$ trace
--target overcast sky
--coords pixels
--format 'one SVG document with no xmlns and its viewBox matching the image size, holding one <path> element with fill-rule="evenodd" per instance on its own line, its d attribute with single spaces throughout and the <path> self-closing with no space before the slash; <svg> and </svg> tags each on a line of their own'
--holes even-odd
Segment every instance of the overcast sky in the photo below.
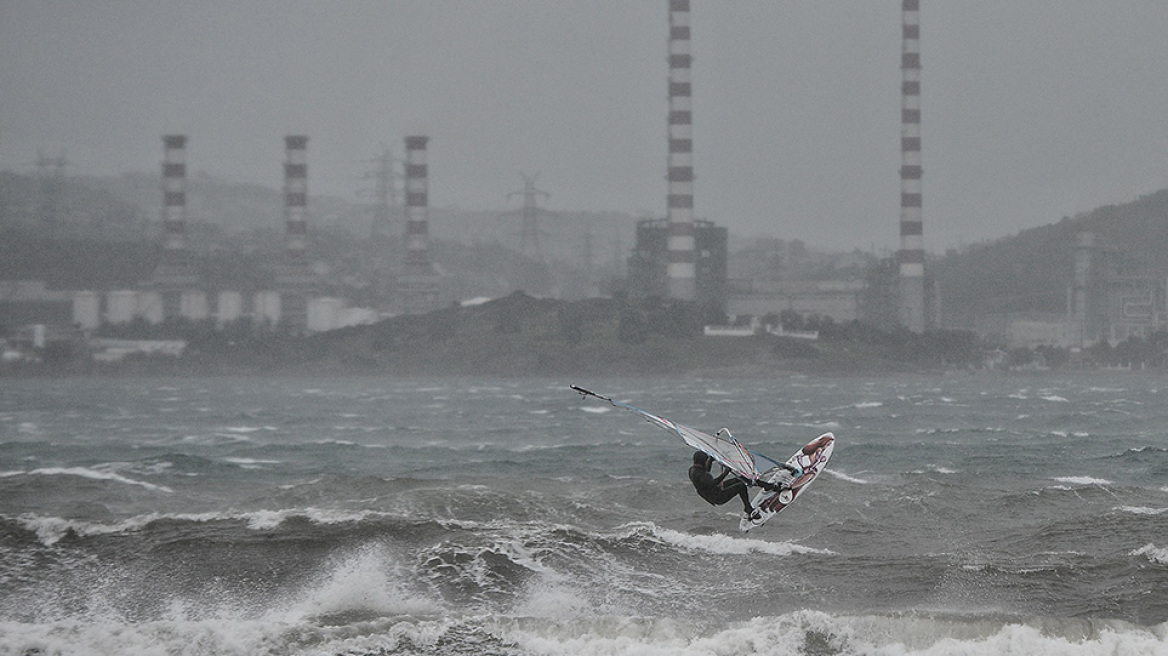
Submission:
<svg viewBox="0 0 1168 656">
<path fill-rule="evenodd" d="M 592 210 L 665 215 L 667 0 L 183 0 L 0 0 L 0 169 L 33 173 L 38 152 L 68 157 L 70 174 L 158 173 L 164 133 L 188 134 L 188 169 L 278 188 L 282 183 L 283 135 L 308 134 L 309 191 L 355 198 L 383 142 L 401 157 L 406 134 L 429 135 L 431 205 L 469 209 L 513 209 L 506 195 L 523 187 L 519 172 L 535 173 L 553 211 Z M 924 213 L 926 245 L 930 252 L 1005 235 L 1168 187 L 1168 3 L 1163 0 L 922 0 Z M 893 249 L 899 244 L 900 0 L 693 0 L 695 211 L 740 235 L 765 234 L 836 248 Z"/>
</svg>

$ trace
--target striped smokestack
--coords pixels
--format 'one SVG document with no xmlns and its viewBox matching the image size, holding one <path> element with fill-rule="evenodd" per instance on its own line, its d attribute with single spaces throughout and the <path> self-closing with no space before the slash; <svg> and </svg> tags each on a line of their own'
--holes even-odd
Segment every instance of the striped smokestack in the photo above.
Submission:
<svg viewBox="0 0 1168 656">
<path fill-rule="evenodd" d="M 922 206 L 921 117 L 920 93 L 921 89 L 920 23 L 919 0 L 903 0 L 902 51 L 902 136 L 900 242 L 899 258 L 900 274 L 900 321 L 903 326 L 914 332 L 923 332 L 925 328 L 923 219 Z"/>
<path fill-rule="evenodd" d="M 667 178 L 668 182 L 667 209 L 667 275 L 670 297 L 683 300 L 693 300 L 696 294 L 695 275 L 695 227 L 693 211 L 692 99 L 690 32 L 690 0 L 668 0 L 670 29 L 668 50 L 669 60 L 668 89 L 669 93 Z"/>
<path fill-rule="evenodd" d="M 185 144 L 187 139 L 186 135 L 164 135 L 163 139 L 164 145 L 164 157 L 162 165 L 163 191 L 164 248 L 161 266 L 168 268 L 181 267 L 187 264 L 186 202 L 185 185 L 186 180 L 185 159 Z"/>
<path fill-rule="evenodd" d="M 307 172 L 306 155 L 307 135 L 285 136 L 286 156 L 284 172 L 286 264 L 291 267 L 308 267 L 307 245 Z"/>
<path fill-rule="evenodd" d="M 405 242 L 406 250 L 404 264 L 399 280 L 399 302 L 401 310 L 408 314 L 423 313 L 438 309 L 441 297 L 440 278 L 430 259 L 428 232 L 428 170 L 426 146 L 429 138 L 424 136 L 409 136 L 405 138 L 406 152 L 405 175 L 405 209 L 406 227 Z"/>
<path fill-rule="evenodd" d="M 409 136 L 405 138 L 406 152 L 405 190 L 406 234 L 405 244 L 406 248 L 405 266 L 407 275 L 429 275 L 432 271 L 429 255 L 428 230 L 428 173 L 426 147 L 429 138 L 425 136 Z"/>
<path fill-rule="evenodd" d="M 163 250 L 158 264 L 153 273 L 149 284 L 153 289 L 165 292 L 162 298 L 162 310 L 165 316 L 177 316 L 180 312 L 180 299 L 176 292 L 193 289 L 199 282 L 190 251 L 186 225 L 186 200 L 185 135 L 163 135 L 164 157 L 162 164 L 162 180 L 163 202 L 162 217 L 164 225 Z"/>
</svg>

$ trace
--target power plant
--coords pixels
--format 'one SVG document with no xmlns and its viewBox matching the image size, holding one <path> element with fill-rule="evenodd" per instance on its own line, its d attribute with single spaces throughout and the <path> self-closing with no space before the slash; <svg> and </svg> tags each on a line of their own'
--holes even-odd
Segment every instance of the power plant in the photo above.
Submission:
<svg viewBox="0 0 1168 656">
<path fill-rule="evenodd" d="M 308 259 L 307 194 L 307 136 L 295 135 L 285 137 L 286 157 L 284 164 L 284 259 L 277 271 L 275 288 L 266 289 L 213 290 L 202 280 L 191 253 L 187 231 L 186 154 L 187 135 L 165 135 L 162 168 L 162 251 L 159 263 L 151 277 L 137 288 L 105 291 L 81 290 L 73 295 L 73 320 L 83 329 L 94 330 L 104 323 L 119 324 L 140 320 L 154 324 L 177 318 L 195 321 L 211 320 L 220 327 L 242 319 L 298 333 L 332 329 L 358 318 L 345 308 L 343 300 L 325 296 Z"/>
<path fill-rule="evenodd" d="M 386 302 L 375 310 L 352 311 L 345 300 L 328 295 L 309 258 L 307 135 L 286 135 L 283 168 L 284 257 L 264 289 L 213 289 L 201 279 L 191 249 L 187 221 L 187 135 L 163 135 L 161 257 L 152 275 L 133 290 L 78 291 L 74 304 L 75 319 L 85 328 L 140 319 L 156 323 L 175 317 L 226 324 L 243 318 L 301 333 L 342 326 L 358 315 L 368 318 L 383 313 L 422 313 L 438 309 L 455 300 L 443 293 L 442 276 L 431 260 L 428 135 L 405 136 L 403 253 L 395 272 L 388 265 L 392 258 L 379 254 L 376 274 L 394 282 L 374 281 Z M 694 198 L 695 166 L 693 134 L 693 57 L 690 0 L 668 0 L 665 217 L 639 221 L 626 290 L 635 295 L 654 295 L 685 301 L 716 301 L 723 307 L 739 291 L 751 301 L 739 307 L 789 309 L 796 305 L 781 285 L 755 284 L 746 289 L 728 280 L 728 230 L 696 216 Z M 900 203 L 897 298 L 899 323 L 918 333 L 929 327 L 922 210 L 920 0 L 902 0 Z M 522 249 L 541 259 L 534 195 L 534 177 L 526 184 Z M 391 161 L 386 153 L 382 160 L 379 191 L 381 206 L 372 233 L 383 235 L 390 224 L 387 185 L 392 183 Z M 840 299 L 854 308 L 856 289 L 841 286 Z M 820 308 L 835 302 L 819 298 Z M 1078 325 L 1090 323 L 1079 315 Z M 817 289 L 818 296 L 832 293 Z"/>
</svg>

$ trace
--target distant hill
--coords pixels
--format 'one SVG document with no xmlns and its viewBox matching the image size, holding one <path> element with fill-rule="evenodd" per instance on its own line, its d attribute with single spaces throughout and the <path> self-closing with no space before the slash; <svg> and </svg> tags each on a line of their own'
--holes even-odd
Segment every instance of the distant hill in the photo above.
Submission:
<svg viewBox="0 0 1168 656">
<path fill-rule="evenodd" d="M 1066 308 L 1067 291 L 1073 280 L 1073 255 L 1078 233 L 1085 231 L 1093 232 L 1100 247 L 1122 253 L 1126 262 L 1158 275 L 1168 274 L 1168 190 L 1162 190 L 1125 204 L 1107 206 L 1049 225 L 1022 231 L 1016 235 L 973 246 L 958 252 L 951 252 L 932 263 L 931 270 L 940 288 L 942 321 L 947 328 L 971 328 L 977 318 L 1012 313 L 1063 313 Z"/>
</svg>

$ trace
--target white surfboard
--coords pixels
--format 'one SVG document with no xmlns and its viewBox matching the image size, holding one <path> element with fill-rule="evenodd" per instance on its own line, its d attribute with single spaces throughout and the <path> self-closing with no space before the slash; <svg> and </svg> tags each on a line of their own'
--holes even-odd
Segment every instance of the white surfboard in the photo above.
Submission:
<svg viewBox="0 0 1168 656">
<path fill-rule="evenodd" d="M 791 472 L 778 464 L 762 473 L 761 478 L 771 483 L 788 482 L 790 488 L 775 492 L 763 490 L 756 494 L 751 505 L 759 511 L 751 518 L 741 518 L 739 528 L 743 531 L 748 531 L 763 524 L 797 499 L 810 483 L 816 479 L 826 466 L 834 448 L 835 437 L 830 431 L 821 435 L 804 446 L 785 462 L 802 470 L 802 474 L 790 482 Z"/>
</svg>

